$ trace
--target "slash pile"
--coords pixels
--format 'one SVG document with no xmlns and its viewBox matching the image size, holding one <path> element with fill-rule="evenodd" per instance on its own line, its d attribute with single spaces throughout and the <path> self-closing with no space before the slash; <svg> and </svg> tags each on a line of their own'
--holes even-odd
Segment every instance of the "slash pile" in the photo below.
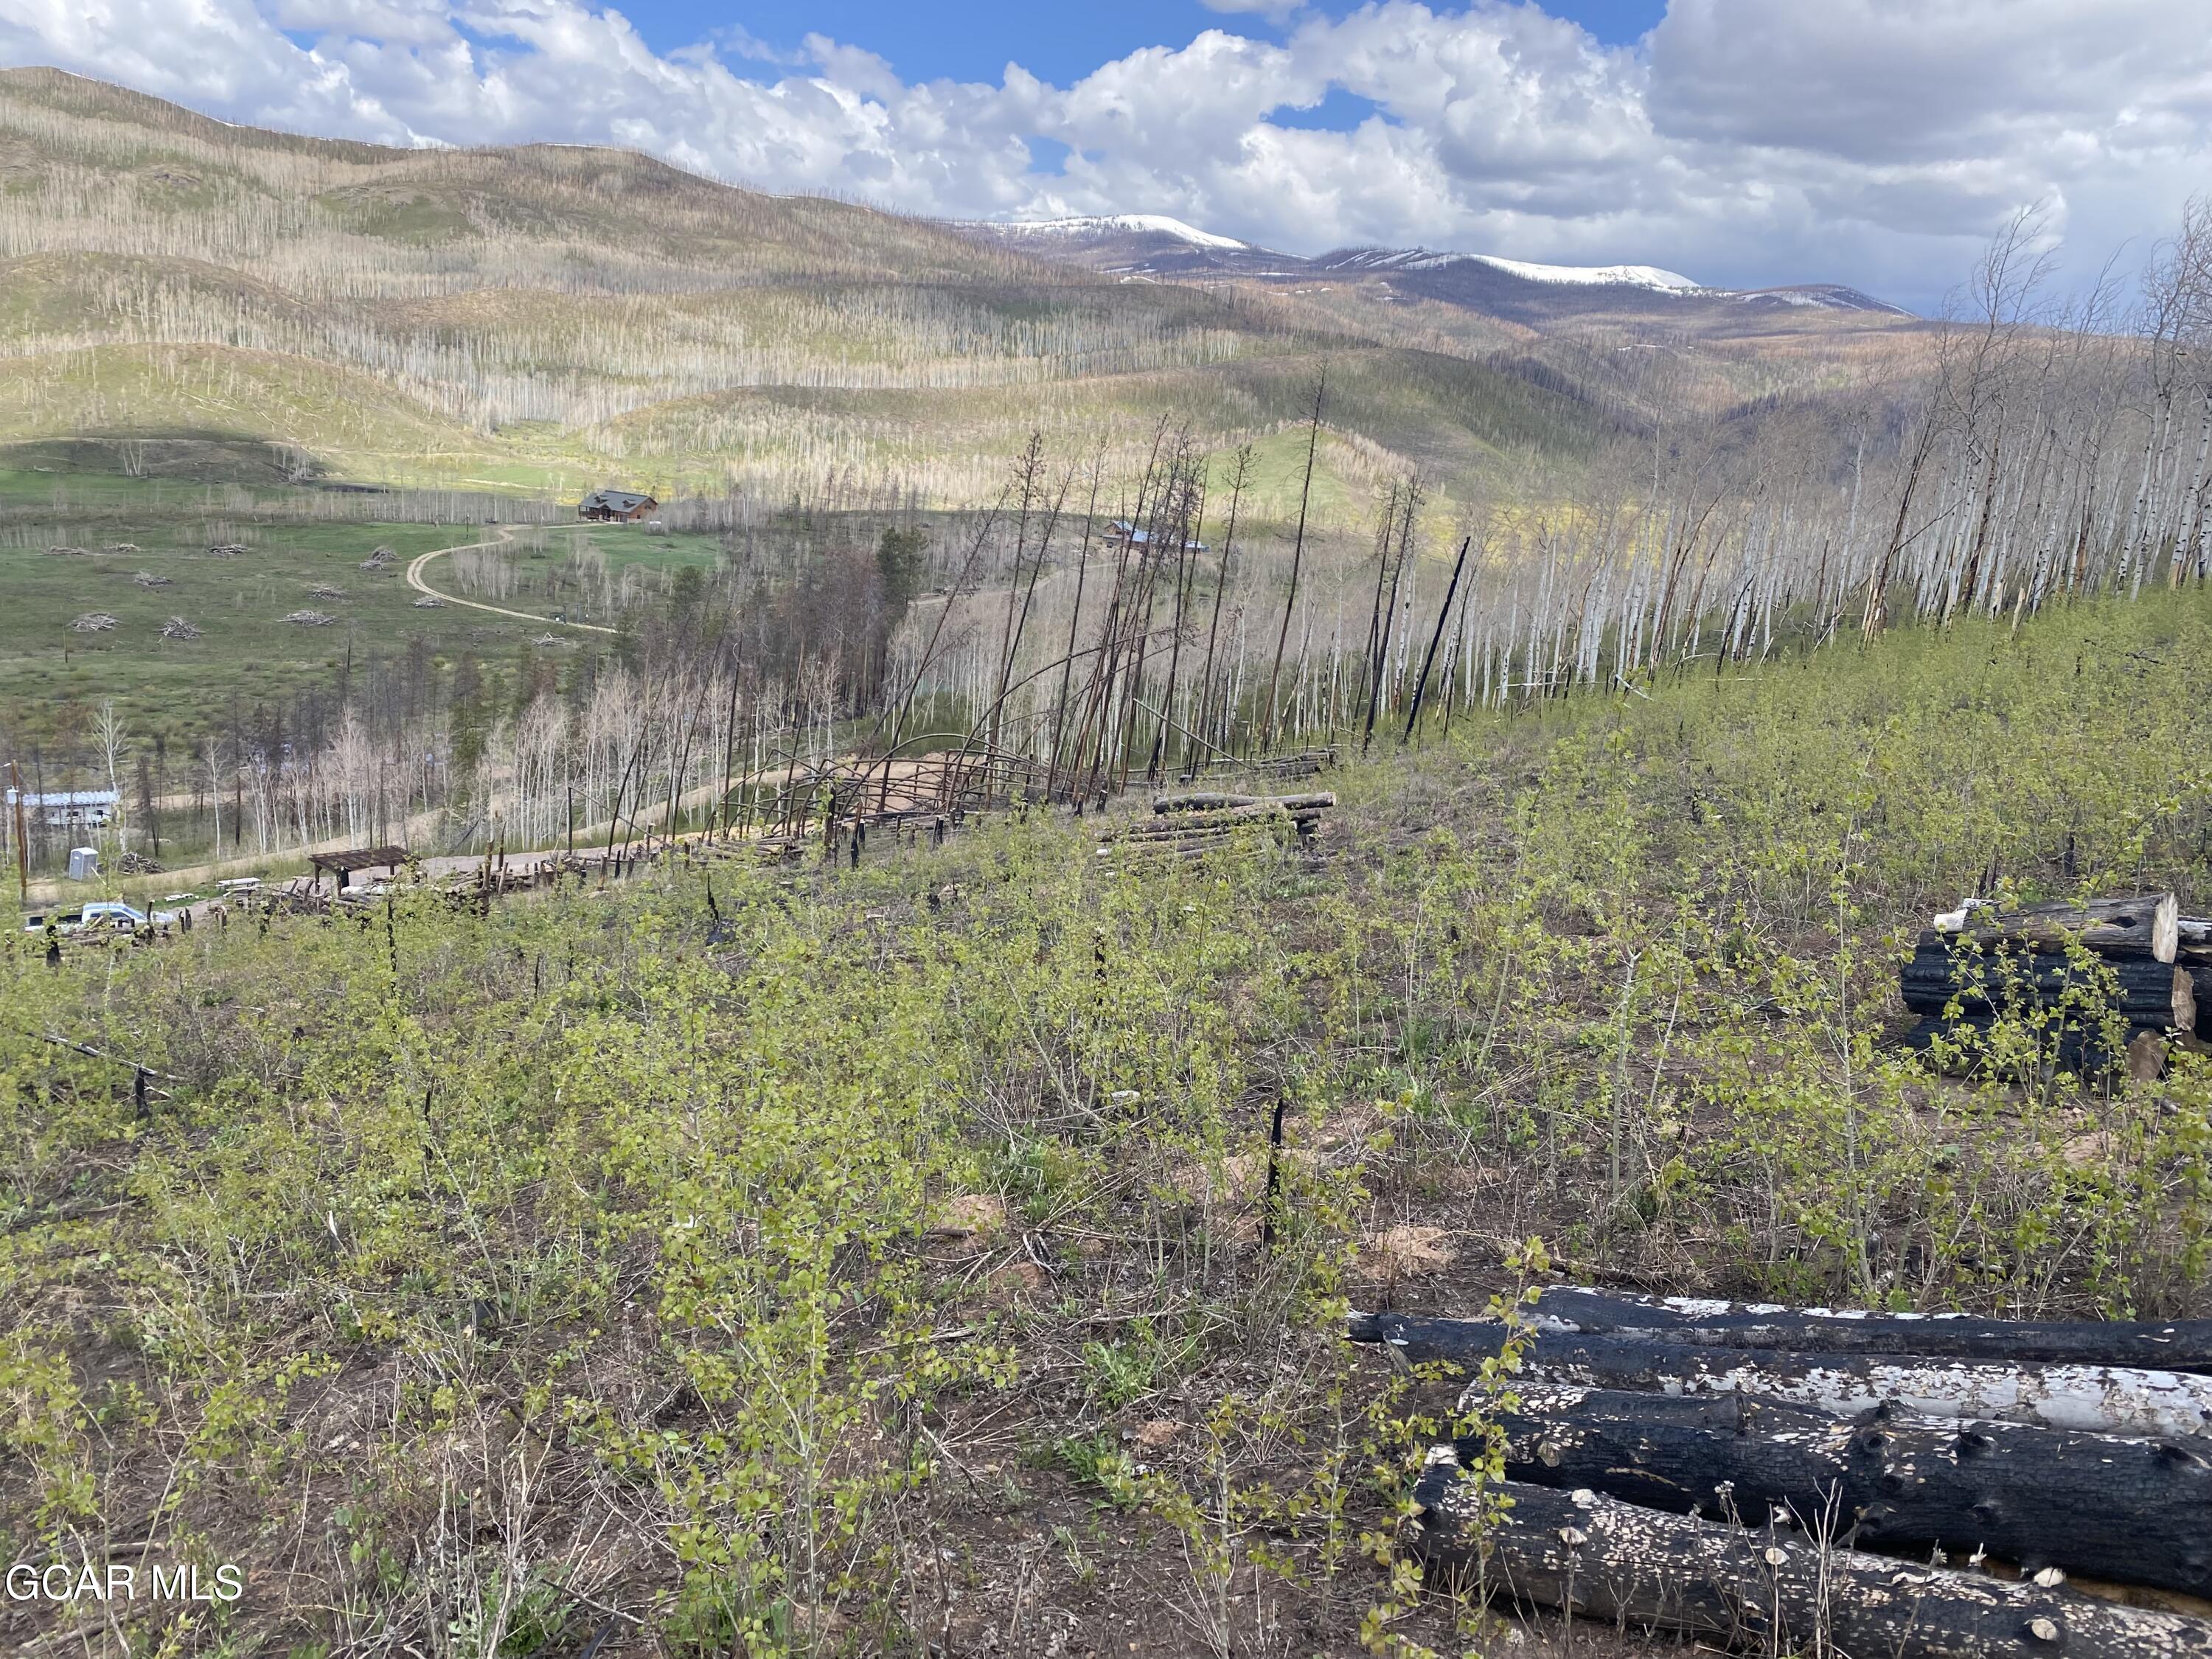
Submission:
<svg viewBox="0 0 2212 1659">
<path fill-rule="evenodd" d="M 2197 1025 L 2200 973 L 2212 995 L 2212 923 L 2179 916 L 2175 895 L 2039 905 L 2005 914 L 1976 903 L 1936 918 L 1899 975 L 1904 1004 L 1920 1018 L 1906 1041 L 1923 1050 L 1940 1041 L 1958 1049 L 1970 1048 L 2007 1016 L 2023 1017 L 2060 1066 L 2078 1072 L 2109 1070 L 2124 1063 L 2139 1076 L 2157 1076 L 2170 1042 L 2191 1038 Z"/>
<path fill-rule="evenodd" d="M 1415 1496 L 1423 1521 L 1417 1548 L 1433 1571 L 1472 1590 L 1771 1651 L 1880 1653 L 1899 1659 L 2027 1655 L 2212 1655 L 2212 1320 L 2160 1324 L 2009 1321 L 1751 1306 L 1561 1288 L 1536 1304 L 1509 1407 L 1488 1419 L 1504 1443 L 1505 1480 L 1485 1486 L 1467 1474 L 1495 1444 L 1484 1430 L 1434 1450 Z M 1469 1370 L 1502 1352 L 1509 1333 L 1500 1322 L 1354 1314 L 1349 1333 L 1413 1363 L 1443 1362 Z M 1472 1416 L 1488 1398 L 1471 1389 L 1463 1407 Z"/>
<path fill-rule="evenodd" d="M 1311 848 L 1324 812 L 1337 805 L 1333 793 L 1319 792 L 1270 797 L 1210 791 L 1197 791 L 1157 796 L 1152 804 L 1153 817 L 1107 832 L 1098 850 L 1102 858 L 1196 859 L 1255 832 L 1268 834 L 1278 843 Z"/>
</svg>

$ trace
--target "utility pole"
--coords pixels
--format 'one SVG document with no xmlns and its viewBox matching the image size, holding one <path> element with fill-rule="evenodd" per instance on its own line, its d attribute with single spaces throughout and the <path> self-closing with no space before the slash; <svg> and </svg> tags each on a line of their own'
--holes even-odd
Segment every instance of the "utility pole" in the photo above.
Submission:
<svg viewBox="0 0 2212 1659">
<path fill-rule="evenodd" d="M 19 872 L 19 902 L 27 907 L 27 850 L 19 764 L 11 758 L 10 763 L 11 796 L 13 805 L 13 822 Z"/>
</svg>

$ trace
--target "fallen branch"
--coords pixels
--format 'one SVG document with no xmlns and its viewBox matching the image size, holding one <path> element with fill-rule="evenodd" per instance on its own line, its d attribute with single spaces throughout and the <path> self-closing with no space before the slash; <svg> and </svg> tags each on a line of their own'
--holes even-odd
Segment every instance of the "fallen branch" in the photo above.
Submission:
<svg viewBox="0 0 2212 1659">
<path fill-rule="evenodd" d="M 50 1044 L 69 1049 L 84 1056 L 131 1067 L 134 1072 L 148 1078 L 175 1082 L 177 1079 L 126 1057 L 107 1052 L 48 1030 L 42 1030 L 40 1034 L 42 1039 Z M 166 1099 L 173 1097 L 167 1091 L 150 1089 L 147 1091 Z"/>
</svg>

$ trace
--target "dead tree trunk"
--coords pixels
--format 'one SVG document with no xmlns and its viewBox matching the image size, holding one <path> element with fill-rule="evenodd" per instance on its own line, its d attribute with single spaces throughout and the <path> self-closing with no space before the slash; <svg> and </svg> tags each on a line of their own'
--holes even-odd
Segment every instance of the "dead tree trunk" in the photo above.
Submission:
<svg viewBox="0 0 2212 1659">
<path fill-rule="evenodd" d="M 1667 1341 L 1540 1332 L 1528 1346 L 1522 1369 L 1533 1380 L 1597 1388 L 1641 1389 L 1674 1395 L 1748 1394 L 1771 1396 L 1849 1416 L 1888 1402 L 1919 1415 L 1946 1419 L 1995 1419 L 2091 1432 L 2171 1436 L 2212 1433 L 2212 1378 L 2160 1370 L 2078 1364 L 1980 1364 L 1908 1357 L 1763 1350 L 1754 1353 Z M 1384 1313 L 1365 1322 L 1365 1328 L 1413 1362 L 1436 1360 L 1468 1366 L 1499 1352 L 1504 1327 L 1491 1322 L 1436 1320 Z"/>
<path fill-rule="evenodd" d="M 1900 994 L 1908 1010 L 1924 1015 L 1942 1014 L 1955 999 L 1961 1013 L 1986 1014 L 2009 1007 L 2057 1005 L 2070 1000 L 2083 1009 L 2108 1008 L 2137 1024 L 2183 1030 L 2195 1029 L 2197 1000 L 2196 983 L 2188 969 L 2151 957 L 2118 957 L 2085 966 L 2068 956 L 2051 954 L 2013 957 L 1947 948 L 1941 935 L 1929 935 L 1899 972 Z"/>
<path fill-rule="evenodd" d="M 1779 1510 L 1800 1529 L 1832 1528 L 1839 1542 L 1925 1558 L 1936 1547 L 1963 1559 L 1981 1553 L 2034 1571 L 2053 1565 L 2072 1573 L 2203 1595 L 2212 1595 L 2212 1459 L 2179 1442 L 2075 1433 L 2008 1423 L 1943 1424 L 1881 1409 L 1848 1420 L 1808 1407 L 1744 1396 L 1685 1397 L 1541 1387 L 1521 1391 L 1519 1410 L 1503 1417 L 1510 1478 L 1567 1490 L 1585 1487 L 1650 1508 L 1765 1522 Z"/>
<path fill-rule="evenodd" d="M 1449 1450 L 1440 1450 L 1414 1493 L 1425 1520 L 1419 1547 L 1434 1571 L 1464 1586 L 1606 1621 L 1687 1632 L 1769 1651 L 1844 1653 L 1893 1659 L 2009 1659 L 2062 1653 L 2070 1659 L 2165 1659 L 2212 1655 L 2212 1622 L 2095 1601 L 2053 1586 L 2006 1582 L 1644 1509 L 1583 1490 L 1569 1493 L 1509 1481 L 1496 1490 L 1514 1505 L 1499 1525 L 1483 1530 L 1472 1512 L 1475 1495 Z"/>
<path fill-rule="evenodd" d="M 2098 954 L 2112 957 L 2148 957 L 2169 964 L 2175 960 L 2179 939 L 2179 919 L 2176 896 L 2167 893 L 2133 898 L 2034 905 L 2013 913 L 1967 912 L 1959 934 L 1988 950 L 2007 945 L 2034 951 L 2055 951 L 2076 942 Z"/>
<path fill-rule="evenodd" d="M 1751 1349 L 1784 1349 L 1808 1353 L 1908 1354 L 1930 1358 L 2132 1366 L 2183 1371 L 2212 1371 L 2212 1320 L 2142 1322 L 2091 1321 L 2013 1321 L 1954 1314 L 1923 1315 L 1800 1310 L 1683 1297 L 1656 1297 L 1575 1287 L 1547 1289 L 1532 1312 L 1539 1328 L 1672 1343 Z"/>
</svg>

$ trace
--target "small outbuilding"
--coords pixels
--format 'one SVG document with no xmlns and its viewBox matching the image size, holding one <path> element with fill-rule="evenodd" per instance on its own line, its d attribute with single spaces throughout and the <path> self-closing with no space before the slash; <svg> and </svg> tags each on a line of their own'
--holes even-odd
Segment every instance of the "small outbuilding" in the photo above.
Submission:
<svg viewBox="0 0 2212 1659">
<path fill-rule="evenodd" d="M 325 872 L 335 877 L 337 888 L 342 891 L 349 887 L 354 872 L 381 867 L 394 874 L 410 858 L 406 849 L 397 845 L 310 854 L 309 861 L 318 884 Z"/>
<path fill-rule="evenodd" d="M 119 805 L 118 793 L 112 789 L 49 792 L 21 791 L 20 802 L 26 814 L 49 828 L 105 829 L 116 815 Z M 17 803 L 19 792 L 10 787 L 1 803 L 12 809 Z"/>
<path fill-rule="evenodd" d="M 600 522 L 633 522 L 641 520 L 659 507 L 658 500 L 646 493 L 605 488 L 592 493 L 580 502 L 577 512 L 580 520 Z"/>
</svg>

